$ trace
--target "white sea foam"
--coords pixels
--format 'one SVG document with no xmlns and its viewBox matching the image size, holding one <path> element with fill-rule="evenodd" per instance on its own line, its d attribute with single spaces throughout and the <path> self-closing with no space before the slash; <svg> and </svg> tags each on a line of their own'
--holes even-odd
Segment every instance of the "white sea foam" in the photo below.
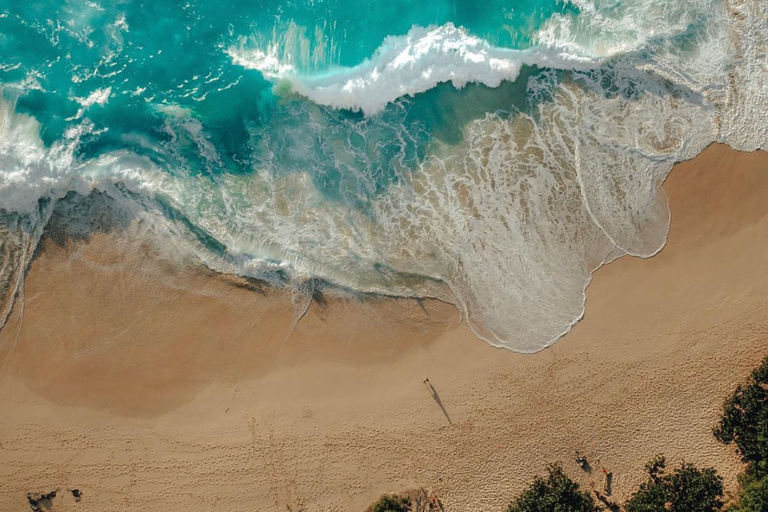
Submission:
<svg viewBox="0 0 768 512">
<path fill-rule="evenodd" d="M 555 45 L 576 52 L 592 55 L 613 56 L 638 50 L 682 34 L 693 24 L 699 22 L 708 15 L 722 11 L 723 2 L 719 0 L 672 1 L 664 0 L 622 1 L 608 0 L 570 0 L 581 12 L 577 16 L 567 13 L 557 13 L 547 20 L 534 36 L 534 43 L 546 46 Z"/>
<path fill-rule="evenodd" d="M 230 48 L 229 52 L 235 63 L 261 71 L 266 78 L 288 80 L 296 92 L 322 105 L 374 114 L 380 111 L 388 104 L 403 96 L 412 96 L 426 91 L 441 83 L 450 82 L 459 89 L 470 83 L 480 83 L 495 88 L 503 81 L 515 81 L 523 65 L 546 67 L 560 69 L 589 69 L 599 65 L 602 59 L 583 54 L 571 53 L 556 47 L 539 47 L 523 50 L 516 50 L 493 47 L 484 40 L 470 35 L 462 28 L 449 23 L 441 26 L 414 27 L 404 36 L 389 36 L 373 57 L 354 67 L 335 69 L 327 73 L 307 75 L 300 73 L 291 63 L 279 61 L 279 46 L 271 45 L 265 50 L 257 49 Z"/>
<path fill-rule="evenodd" d="M 85 110 L 96 104 L 97 105 L 104 106 L 108 101 L 111 95 L 111 87 L 97 89 L 90 93 L 87 97 L 83 98 L 75 98 Z"/>
<path fill-rule="evenodd" d="M 295 74 L 295 68 L 292 64 L 280 62 L 279 51 L 277 44 L 271 44 L 266 49 L 254 48 L 237 50 L 231 47 L 227 52 L 232 58 L 234 63 L 250 69 L 255 69 L 259 71 L 268 79 L 278 79 Z"/>
<path fill-rule="evenodd" d="M 49 150 L 45 148 L 39 134 L 39 125 L 34 118 L 13 112 L 15 107 L 11 102 L 0 100 L 0 170 L 0 207 L 8 212 L 30 213 L 35 210 L 39 198 L 48 196 L 52 190 L 62 185 L 63 179 L 72 160 L 61 145 Z"/>
<path fill-rule="evenodd" d="M 118 181 L 145 191 L 150 185 L 149 178 L 159 171 L 145 158 L 126 152 L 108 154 L 96 160 L 80 161 L 75 154 L 82 138 L 94 132 L 92 124 L 87 118 L 65 130 L 63 138 L 47 147 L 40 138 L 40 125 L 33 117 L 15 112 L 14 102 L 3 99 L 0 94 L 0 210 L 28 215 L 32 215 L 38 208 L 38 201 L 42 198 L 59 199 L 71 190 L 85 195 L 95 188 L 104 188 Z"/>
<path fill-rule="evenodd" d="M 40 198 L 122 182 L 149 204 L 156 197 L 226 249 L 226 255 L 205 250 L 184 227 L 154 212 L 155 228 L 175 251 L 189 251 L 206 264 L 224 271 L 297 282 L 314 276 L 358 290 L 413 296 L 438 296 L 455 302 L 475 332 L 493 345 L 530 353 L 550 345 L 581 318 L 591 271 L 622 254 L 650 257 L 663 247 L 669 223 L 666 199 L 660 186 L 675 161 L 691 158 L 713 141 L 722 141 L 740 149 L 768 148 L 768 4 L 760 0 L 745 0 L 727 9 L 718 0 L 621 2 L 623 8 L 606 9 L 607 2 L 579 0 L 583 18 L 555 17 L 540 33 L 539 47 L 525 52 L 497 49 L 453 26 L 414 29 L 405 37 L 388 39 L 374 57 L 358 66 L 312 76 L 295 71 L 334 52 L 313 52 L 295 32 L 289 47 L 240 44 L 229 52 L 241 65 L 257 68 L 274 80 L 288 80 L 295 90 L 321 104 L 375 113 L 401 96 L 416 94 L 446 80 L 460 86 L 474 81 L 492 86 L 516 78 L 523 63 L 573 70 L 567 73 L 542 72 L 527 82 L 528 110 L 508 114 L 490 113 L 461 127 L 461 142 L 452 145 L 433 143 L 425 157 L 412 158 L 414 132 L 394 115 L 403 104 L 381 114 L 350 120 L 306 101 L 285 102 L 263 133 L 253 138 L 259 157 L 252 173 L 196 175 L 159 169 L 140 156 L 120 151 L 85 163 L 75 159 L 73 146 L 90 128 L 85 119 L 50 149 L 41 144 L 38 123 L 4 103 L 0 119 L 0 208 L 31 213 Z M 156 151 L 170 155 L 193 147 L 213 169 L 221 157 L 191 110 L 168 106 L 161 108 L 169 143 Z M 330 202 L 321 188 L 327 173 L 342 175 Z M 481 102 L 485 92 L 475 89 L 465 96 L 468 102 Z M 394 176 L 383 192 L 377 189 L 382 172 Z M 376 161 L 376 150 L 394 153 Z M 299 66 L 289 55 L 301 55 Z"/>
<path fill-rule="evenodd" d="M 398 270 L 420 273 L 448 283 L 474 331 L 492 344 L 527 353 L 549 346 L 583 316 L 585 288 L 594 269 L 624 253 L 648 258 L 663 247 L 670 219 L 661 184 L 675 162 L 692 158 L 713 141 L 723 141 L 743 150 L 764 147 L 768 141 L 766 45 L 766 4 L 748 0 L 728 12 L 719 0 L 631 2 L 580 2 L 581 16 L 554 16 L 537 36 L 538 47 L 524 52 L 494 48 L 452 26 L 413 29 L 406 37 L 388 39 L 371 59 L 353 68 L 337 69 L 320 76 L 301 76 L 293 69 L 278 78 L 290 81 L 295 91 L 323 105 L 375 114 L 398 97 L 420 93 L 443 81 L 460 87 L 472 81 L 495 87 L 502 80 L 516 80 L 521 64 L 574 70 L 564 83 L 552 73 L 527 84 L 530 99 L 545 98 L 529 116 L 520 114 L 507 119 L 494 114 L 467 126 L 462 145 L 436 154 L 376 204 L 377 225 L 363 241 L 359 224 L 350 237 L 360 242 L 353 254 L 372 243 L 376 261 Z M 341 254 L 325 253 L 327 260 L 341 263 L 312 268 L 337 282 L 350 283 L 342 270 L 353 265 Z M 366 271 L 356 268 L 356 278 Z"/>
<path fill-rule="evenodd" d="M 316 27 L 311 31 L 292 22 L 275 26 L 267 39 L 264 34 L 248 37 L 241 37 L 236 44 L 225 49 L 226 53 L 232 58 L 234 63 L 250 69 L 255 69 L 261 72 L 267 79 L 278 80 L 297 75 L 299 70 L 310 71 L 333 65 L 339 60 L 339 50 L 334 40 L 326 38 L 323 27 Z"/>
</svg>

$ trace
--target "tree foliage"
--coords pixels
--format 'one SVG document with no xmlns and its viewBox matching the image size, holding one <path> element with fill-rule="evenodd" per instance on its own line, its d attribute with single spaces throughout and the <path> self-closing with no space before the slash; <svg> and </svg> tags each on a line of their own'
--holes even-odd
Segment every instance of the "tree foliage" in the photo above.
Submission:
<svg viewBox="0 0 768 512">
<path fill-rule="evenodd" d="M 747 384 L 738 386 L 733 394 L 725 400 L 722 417 L 714 432 L 716 438 L 726 444 L 735 443 L 743 462 L 748 465 L 748 472 L 758 477 L 768 476 L 768 357 L 759 367 L 753 371 Z"/>
<path fill-rule="evenodd" d="M 368 508 L 368 512 L 409 512 L 411 509 L 408 500 L 405 496 L 397 496 L 393 494 L 385 494 L 375 503 Z"/>
<path fill-rule="evenodd" d="M 741 486 L 739 496 L 739 504 L 728 509 L 729 512 L 763 512 L 768 510 L 768 477 L 757 478 L 749 475 L 742 475 L 740 479 Z"/>
<path fill-rule="evenodd" d="M 625 512 L 711 512 L 719 510 L 722 504 L 723 487 L 722 479 L 713 468 L 698 469 L 694 465 L 684 463 L 670 474 L 666 469 L 666 461 L 664 457 L 658 456 L 646 465 L 649 478 L 629 500 L 625 505 Z"/>
<path fill-rule="evenodd" d="M 560 465 L 549 465 L 547 478 L 537 476 L 531 486 L 526 490 L 508 507 L 507 512 L 596 512 L 600 510 L 589 493 L 581 490 L 578 484 L 572 481 L 563 471 Z"/>
<path fill-rule="evenodd" d="M 378 501 L 369 507 L 368 512 L 410 512 L 409 500 L 406 497 L 394 495 L 382 495 Z"/>
</svg>

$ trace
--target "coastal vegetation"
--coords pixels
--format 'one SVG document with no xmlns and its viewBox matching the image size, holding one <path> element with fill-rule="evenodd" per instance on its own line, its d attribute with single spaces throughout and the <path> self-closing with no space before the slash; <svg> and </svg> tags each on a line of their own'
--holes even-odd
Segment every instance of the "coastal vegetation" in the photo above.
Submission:
<svg viewBox="0 0 768 512">
<path fill-rule="evenodd" d="M 746 385 L 739 385 L 731 396 L 725 400 L 721 419 L 714 431 L 715 437 L 724 444 L 734 443 L 742 460 L 747 466 L 747 473 L 754 478 L 761 479 L 768 475 L 768 357 L 760 366 L 753 371 Z"/>
<path fill-rule="evenodd" d="M 406 496 L 392 495 L 383 495 L 380 499 L 369 508 L 369 512 L 408 512 L 411 510 L 409 501 Z"/>
<path fill-rule="evenodd" d="M 659 455 L 646 464 L 647 480 L 621 505 L 610 500 L 610 478 L 602 494 L 593 487 L 591 494 L 566 474 L 560 464 L 549 464 L 546 476 L 537 476 L 529 486 L 508 505 L 507 512 L 596 512 L 604 510 L 630 512 L 768 512 L 768 356 L 760 366 L 753 371 L 745 384 L 738 385 L 733 393 L 725 399 L 721 416 L 713 432 L 716 439 L 726 445 L 733 444 L 745 466 L 745 471 L 739 478 L 739 493 L 728 501 L 724 499 L 723 479 L 714 468 L 699 468 L 692 464 L 683 462 L 672 470 L 668 469 L 666 457 Z M 384 495 L 365 512 L 414 512 L 444 510 L 441 503 L 437 509 L 431 506 L 436 498 L 434 493 L 424 508 L 414 508 L 415 501 L 407 493 L 403 495 Z M 592 470 L 582 456 L 577 459 L 584 471 Z"/>
<path fill-rule="evenodd" d="M 768 477 L 758 478 L 750 474 L 745 474 L 740 477 L 740 491 L 737 504 L 727 509 L 728 512 L 761 512 L 768 511 Z"/>
<path fill-rule="evenodd" d="M 662 456 L 657 456 L 645 466 L 649 477 L 647 481 L 641 484 L 637 492 L 625 503 L 625 512 L 711 512 L 720 510 L 722 504 L 723 488 L 722 479 L 713 468 L 700 469 L 691 464 L 682 463 L 679 467 L 672 472 L 667 472 L 666 459 Z"/>
<path fill-rule="evenodd" d="M 741 459 L 746 465 L 745 473 L 740 477 L 740 489 L 737 504 L 730 508 L 728 512 L 760 512 L 768 510 L 768 356 L 757 369 L 753 370 L 746 384 L 737 386 L 733 394 L 724 401 L 722 417 L 714 430 L 715 437 L 724 444 L 734 444 Z"/>
<path fill-rule="evenodd" d="M 648 478 L 622 507 L 608 498 L 605 494 L 593 489 L 597 501 L 564 473 L 559 465 L 553 465 L 548 468 L 548 478 L 536 477 L 533 483 L 509 506 L 506 512 L 594 512 L 604 510 L 603 505 L 611 511 L 640 512 L 712 512 L 721 510 L 723 491 L 722 478 L 718 476 L 713 468 L 700 469 L 691 464 L 683 463 L 672 471 L 668 471 L 666 460 L 663 456 L 657 456 L 646 465 Z"/>
<path fill-rule="evenodd" d="M 548 474 L 546 478 L 537 476 L 529 488 L 525 491 L 508 507 L 507 512 L 539 512 L 546 511 L 595 512 L 600 510 L 589 493 L 581 490 L 579 485 L 570 479 L 563 471 L 561 465 L 551 465 L 547 468 Z"/>
<path fill-rule="evenodd" d="M 436 493 L 428 493 L 424 488 L 419 489 L 415 489 L 396 494 L 384 494 L 374 503 L 367 508 L 365 512 L 446 512 L 442 504 Z"/>
</svg>

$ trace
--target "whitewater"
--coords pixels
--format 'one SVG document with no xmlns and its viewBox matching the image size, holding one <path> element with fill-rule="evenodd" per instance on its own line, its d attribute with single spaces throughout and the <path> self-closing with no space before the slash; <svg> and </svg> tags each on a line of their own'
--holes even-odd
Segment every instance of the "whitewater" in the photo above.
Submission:
<svg viewBox="0 0 768 512">
<path fill-rule="evenodd" d="M 309 299 L 318 281 L 352 292 L 438 298 L 455 304 L 472 330 L 490 344 L 520 352 L 535 352 L 552 344 L 583 317 L 586 290 L 594 270 L 622 255 L 650 257 L 663 248 L 671 219 L 661 185 L 675 162 L 692 158 L 715 141 L 746 151 L 768 148 L 768 4 L 759 0 L 491 1 L 482 10 L 464 2 L 369 1 L 361 8 L 330 0 L 300 5 L 275 0 L 239 6 L 225 13 L 211 1 L 158 1 L 150 7 L 130 2 L 68 2 L 56 7 L 0 2 L 0 287 L 3 324 L 23 289 L 23 277 L 52 215 L 66 215 L 74 234 L 109 209 L 117 226 L 139 225 L 171 251 L 218 271 L 261 279 Z"/>
</svg>

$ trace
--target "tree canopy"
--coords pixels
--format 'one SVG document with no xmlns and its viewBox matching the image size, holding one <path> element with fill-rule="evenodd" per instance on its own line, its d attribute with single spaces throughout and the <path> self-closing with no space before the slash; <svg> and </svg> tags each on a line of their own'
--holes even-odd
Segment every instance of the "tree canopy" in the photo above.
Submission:
<svg viewBox="0 0 768 512">
<path fill-rule="evenodd" d="M 728 509 L 729 512 L 763 512 L 768 510 L 768 477 L 756 478 L 749 475 L 743 475 L 740 479 L 741 484 L 738 501 L 738 504 Z"/>
<path fill-rule="evenodd" d="M 753 371 L 746 385 L 739 385 L 731 396 L 725 400 L 722 417 L 718 425 L 714 430 L 714 434 L 717 439 L 726 444 L 735 443 L 743 462 L 748 465 L 748 471 L 759 477 L 768 476 L 768 357 L 760 366 Z"/>
<path fill-rule="evenodd" d="M 382 495 L 378 501 L 369 507 L 368 512 L 410 512 L 409 500 L 406 497 L 393 495 Z"/>
<path fill-rule="evenodd" d="M 537 476 L 532 484 L 508 507 L 507 512 L 597 512 L 601 509 L 596 505 L 591 495 L 587 492 L 580 490 L 580 486 L 569 478 L 563 471 L 561 465 L 551 465 L 547 469 L 548 473 L 547 477 Z"/>
<path fill-rule="evenodd" d="M 645 465 L 649 476 L 647 481 L 642 484 L 637 492 L 625 503 L 625 512 L 711 512 L 719 510 L 722 504 L 723 487 L 722 479 L 713 468 L 698 469 L 694 465 L 684 463 L 669 474 L 666 469 L 666 459 L 660 455 Z"/>
</svg>

